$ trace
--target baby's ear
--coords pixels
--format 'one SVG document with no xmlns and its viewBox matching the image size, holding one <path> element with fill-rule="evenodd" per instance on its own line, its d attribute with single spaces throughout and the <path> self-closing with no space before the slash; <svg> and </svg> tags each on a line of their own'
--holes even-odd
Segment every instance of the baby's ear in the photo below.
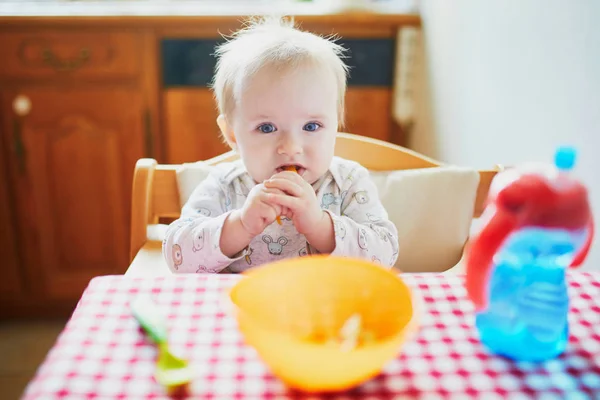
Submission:
<svg viewBox="0 0 600 400">
<path fill-rule="evenodd" d="M 235 136 L 233 130 L 231 126 L 227 121 L 226 116 L 220 113 L 216 121 L 220 129 L 222 136 L 230 147 L 233 149 L 236 149 L 236 141 Z"/>
</svg>

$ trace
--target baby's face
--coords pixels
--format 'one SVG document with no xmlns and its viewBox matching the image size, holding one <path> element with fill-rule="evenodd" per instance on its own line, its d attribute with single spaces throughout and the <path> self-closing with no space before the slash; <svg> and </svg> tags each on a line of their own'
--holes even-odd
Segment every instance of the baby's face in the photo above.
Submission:
<svg viewBox="0 0 600 400">
<path fill-rule="evenodd" d="M 287 72 L 261 71 L 245 84 L 238 103 L 230 121 L 238 151 L 249 173 L 256 182 L 262 182 L 290 165 L 294 165 L 306 181 L 312 183 L 320 178 L 329 168 L 333 156 L 338 123 L 337 113 L 338 101 L 337 85 L 333 73 L 327 69 L 311 67 L 302 67 L 296 70 Z"/>
</svg>

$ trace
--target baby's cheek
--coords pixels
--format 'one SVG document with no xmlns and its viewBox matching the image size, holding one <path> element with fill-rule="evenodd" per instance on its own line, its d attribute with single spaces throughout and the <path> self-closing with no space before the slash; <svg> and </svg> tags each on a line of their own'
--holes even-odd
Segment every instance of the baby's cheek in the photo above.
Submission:
<svg viewBox="0 0 600 400">
<path fill-rule="evenodd" d="M 275 159 L 278 155 L 275 141 L 268 135 L 257 136 L 253 135 L 247 136 L 247 133 L 241 133 L 238 142 L 239 146 L 238 151 L 243 161 L 247 171 L 256 182 L 262 182 L 271 177 L 275 168 L 277 167 Z"/>
<path fill-rule="evenodd" d="M 261 157 L 257 155 L 258 156 L 247 157 L 251 159 L 244 159 L 244 164 L 248 172 L 252 178 L 256 182 L 263 182 L 268 179 L 271 178 L 274 173 L 275 166 L 271 166 L 272 163 L 268 161 L 269 159 L 265 157 Z"/>
<path fill-rule="evenodd" d="M 329 168 L 330 167 L 333 155 L 330 156 L 323 151 L 319 152 L 318 151 L 314 154 L 308 158 L 307 166 L 314 175 L 314 180 L 316 180 L 326 173 Z"/>
</svg>

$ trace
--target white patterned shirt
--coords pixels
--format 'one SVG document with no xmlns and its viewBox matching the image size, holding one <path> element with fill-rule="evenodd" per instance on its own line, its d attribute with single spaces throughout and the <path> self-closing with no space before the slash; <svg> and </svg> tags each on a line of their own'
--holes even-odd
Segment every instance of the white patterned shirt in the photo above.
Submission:
<svg viewBox="0 0 600 400">
<path fill-rule="evenodd" d="M 180 218 L 169 225 L 163 244 L 163 254 L 170 269 L 176 273 L 205 273 L 238 272 L 267 263 L 283 259 L 318 253 L 296 229 L 292 221 L 282 216 L 280 226 L 276 221 L 254 238 L 246 248 L 231 258 L 223 254 L 219 245 L 224 221 L 233 210 L 242 208 L 250 190 L 256 184 L 246 170 L 241 160 L 228 163 L 222 163 L 213 167 L 209 176 L 196 187 L 183 207 Z M 356 162 L 334 157 L 328 171 L 312 185 L 322 209 L 330 214 L 334 225 L 335 247 L 331 255 L 366 259 L 389 267 L 393 266 L 398 256 L 398 232 L 396 226 L 388 219 L 388 215 L 379 199 L 376 186 L 370 178 L 368 170 Z"/>
</svg>

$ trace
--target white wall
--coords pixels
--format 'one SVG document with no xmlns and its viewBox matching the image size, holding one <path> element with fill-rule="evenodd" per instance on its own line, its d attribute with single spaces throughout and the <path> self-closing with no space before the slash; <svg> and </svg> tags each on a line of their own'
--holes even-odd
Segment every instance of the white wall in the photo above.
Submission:
<svg viewBox="0 0 600 400">
<path fill-rule="evenodd" d="M 531 160 L 551 162 L 556 145 L 567 143 L 577 146 L 580 152 L 577 173 L 589 186 L 596 217 L 596 225 L 600 228 L 600 27 L 600 0 L 422 0 L 421 11 L 423 19 L 422 64 L 417 92 L 417 121 L 412 137 L 412 147 L 419 151 L 446 162 L 488 169 L 495 163 L 510 164 Z M 600 269 L 600 229 L 585 267 Z"/>
</svg>

